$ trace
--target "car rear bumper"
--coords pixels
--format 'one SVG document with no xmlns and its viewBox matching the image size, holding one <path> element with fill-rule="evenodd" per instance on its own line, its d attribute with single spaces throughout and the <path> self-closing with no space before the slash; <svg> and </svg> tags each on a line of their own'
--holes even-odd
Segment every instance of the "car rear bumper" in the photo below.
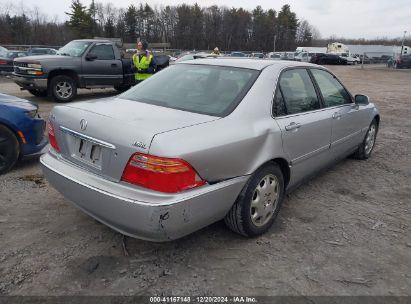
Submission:
<svg viewBox="0 0 411 304">
<path fill-rule="evenodd" d="M 26 89 L 47 90 L 47 78 L 38 78 L 26 76 L 22 76 L 15 73 L 13 73 L 12 76 L 13 81 L 18 85 L 23 88 Z"/>
<path fill-rule="evenodd" d="M 165 194 L 138 187 L 134 187 L 121 182 L 114 182 L 84 170 L 58 156 L 47 153 L 41 157 L 41 163 L 46 179 L 60 192 L 84 212 L 113 229 L 123 234 L 142 239 L 161 242 L 176 239 L 191 233 L 223 218 L 231 207 L 247 180 L 248 176 L 238 177 L 211 185 L 207 185 L 194 189 L 175 194 Z"/>
</svg>

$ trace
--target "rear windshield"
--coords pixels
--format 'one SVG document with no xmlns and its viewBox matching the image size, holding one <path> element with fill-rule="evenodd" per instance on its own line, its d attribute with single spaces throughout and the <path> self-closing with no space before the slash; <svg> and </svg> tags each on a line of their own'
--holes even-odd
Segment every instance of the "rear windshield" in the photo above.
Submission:
<svg viewBox="0 0 411 304">
<path fill-rule="evenodd" d="M 239 103 L 248 91 L 258 76 L 259 71 L 249 69 L 189 64 L 177 64 L 166 69 L 146 80 L 121 95 L 120 98 L 176 109 L 208 115 L 222 117 L 231 113 Z"/>
</svg>

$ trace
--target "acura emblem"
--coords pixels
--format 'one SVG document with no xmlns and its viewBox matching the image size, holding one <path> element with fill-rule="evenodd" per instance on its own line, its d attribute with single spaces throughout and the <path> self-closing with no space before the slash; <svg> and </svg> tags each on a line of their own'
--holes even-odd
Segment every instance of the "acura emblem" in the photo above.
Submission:
<svg viewBox="0 0 411 304">
<path fill-rule="evenodd" d="M 84 130 L 82 131 L 86 130 L 87 126 L 87 121 L 84 119 L 83 118 L 80 122 L 80 126 L 81 130 Z"/>
</svg>

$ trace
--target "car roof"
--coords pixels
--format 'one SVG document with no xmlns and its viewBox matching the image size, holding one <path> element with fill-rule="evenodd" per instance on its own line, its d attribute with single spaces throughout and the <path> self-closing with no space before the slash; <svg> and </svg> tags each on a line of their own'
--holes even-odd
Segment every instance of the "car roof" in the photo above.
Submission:
<svg viewBox="0 0 411 304">
<path fill-rule="evenodd" d="M 214 58 L 198 59 L 194 61 L 177 63 L 180 64 L 188 64 L 209 65 L 231 67 L 244 68 L 258 70 L 262 70 L 267 67 L 274 65 L 280 68 L 292 67 L 297 66 L 314 66 L 313 64 L 301 62 L 291 61 L 283 60 L 285 61 L 278 61 L 266 59 L 236 58 L 237 59 L 227 57 L 223 58 Z"/>
<path fill-rule="evenodd" d="M 115 43 L 109 40 L 97 39 L 75 39 L 77 40 L 72 40 L 75 41 L 89 42 L 102 43 L 109 43 L 113 44 Z"/>
</svg>

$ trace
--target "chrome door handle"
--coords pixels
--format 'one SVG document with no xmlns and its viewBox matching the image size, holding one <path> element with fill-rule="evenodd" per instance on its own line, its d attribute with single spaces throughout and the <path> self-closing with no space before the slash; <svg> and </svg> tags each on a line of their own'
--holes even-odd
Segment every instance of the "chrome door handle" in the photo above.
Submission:
<svg viewBox="0 0 411 304">
<path fill-rule="evenodd" d="M 340 119 L 341 118 L 341 114 L 337 112 L 335 112 L 334 114 L 333 112 L 332 118 L 335 119 Z"/>
<path fill-rule="evenodd" d="M 291 122 L 289 125 L 285 126 L 285 128 L 287 131 L 291 131 L 297 129 L 298 129 L 302 126 L 301 125 L 300 123 Z"/>
</svg>

